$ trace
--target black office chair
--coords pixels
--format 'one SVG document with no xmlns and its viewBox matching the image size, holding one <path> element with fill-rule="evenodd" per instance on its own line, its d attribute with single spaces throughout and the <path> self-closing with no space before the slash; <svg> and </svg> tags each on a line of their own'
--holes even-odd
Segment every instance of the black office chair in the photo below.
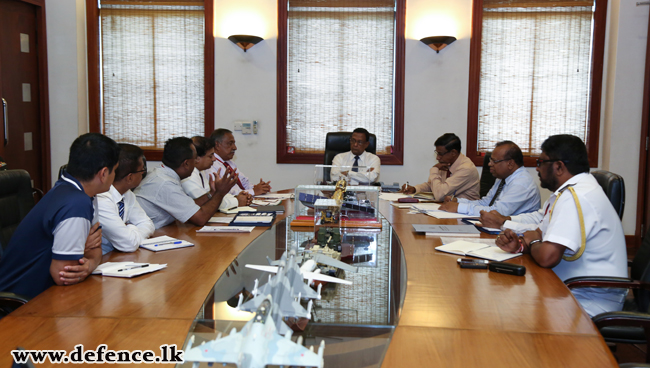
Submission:
<svg viewBox="0 0 650 368">
<path fill-rule="evenodd" d="M 491 174 L 490 170 L 489 165 L 491 154 L 491 152 L 486 152 L 484 157 L 482 170 L 480 180 L 480 196 L 481 198 L 487 195 L 487 194 L 493 186 L 496 180 L 496 178 Z"/>
<path fill-rule="evenodd" d="M 631 264 L 630 278 L 606 277 L 577 277 L 566 280 L 565 283 L 570 289 L 580 287 L 605 287 L 633 289 L 633 299 L 626 300 L 622 311 L 603 313 L 593 317 L 592 319 L 606 342 L 613 343 L 638 344 L 646 344 L 650 339 L 650 266 L 650 230 L 645 236 L 641 245 Z M 650 350 L 646 357 L 646 363 L 650 363 Z"/>
<path fill-rule="evenodd" d="M 26 170 L 6 170 L 0 172 L 0 257 L 7 246 L 11 237 L 21 221 L 34 206 L 34 199 L 30 176 Z"/>
<path fill-rule="evenodd" d="M 331 165 L 335 156 L 340 153 L 350 151 L 350 138 L 353 132 L 329 132 L 326 136 L 325 150 L 324 155 L 324 165 Z M 376 137 L 374 134 L 370 134 L 369 145 L 365 151 L 376 154 Z M 324 172 L 323 179 L 326 181 L 330 181 L 330 174 L 329 169 L 326 168 Z"/>
<path fill-rule="evenodd" d="M 624 179 L 620 175 L 604 170 L 594 170 L 590 173 L 595 177 L 599 184 L 603 189 L 621 219 L 623 217 L 625 202 L 625 190 Z"/>
</svg>

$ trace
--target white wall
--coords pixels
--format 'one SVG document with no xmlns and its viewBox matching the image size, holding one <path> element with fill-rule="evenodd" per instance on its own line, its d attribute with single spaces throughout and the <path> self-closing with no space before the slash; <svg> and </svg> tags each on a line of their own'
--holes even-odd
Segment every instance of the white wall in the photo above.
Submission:
<svg viewBox="0 0 650 368">
<path fill-rule="evenodd" d="M 258 120 L 259 135 L 235 135 L 239 149 L 235 157 L 238 166 L 253 180 L 261 178 L 272 181 L 274 189 L 290 188 L 312 179 L 313 165 L 276 164 L 276 79 L 277 3 L 269 0 L 215 0 L 215 52 L 216 56 L 215 101 L 215 126 L 232 129 L 235 120 Z M 382 168 L 381 180 L 387 182 L 420 182 L 426 179 L 429 167 L 435 162 L 432 145 L 435 138 L 446 132 L 454 132 L 462 137 L 466 136 L 470 36 L 472 0 L 408 0 L 407 7 L 405 97 L 405 149 L 403 166 L 386 166 Z M 626 180 L 627 200 L 624 222 L 625 234 L 633 235 L 635 222 L 640 122 L 642 103 L 648 12 L 648 6 L 636 7 L 633 1 L 610 0 L 605 67 L 605 87 L 601 119 L 600 167 L 622 174 Z M 80 112 L 79 98 L 86 93 L 79 91 L 79 76 L 87 68 L 76 59 L 78 54 L 85 46 L 76 41 L 85 24 L 83 13 L 77 12 L 83 5 L 74 0 L 48 0 L 48 29 L 52 139 L 52 167 L 57 168 L 68 159 L 64 154 L 81 127 L 87 126 L 87 119 Z M 255 31 L 266 39 L 245 53 L 225 38 L 230 34 L 243 32 L 226 27 L 229 21 L 236 19 L 233 27 L 242 26 L 246 17 L 254 19 Z M 459 40 L 438 54 L 417 40 L 441 25 L 446 26 Z M 542 189 L 543 198 L 548 198 L 549 192 Z M 76 16 L 76 27 L 71 21 Z"/>
</svg>

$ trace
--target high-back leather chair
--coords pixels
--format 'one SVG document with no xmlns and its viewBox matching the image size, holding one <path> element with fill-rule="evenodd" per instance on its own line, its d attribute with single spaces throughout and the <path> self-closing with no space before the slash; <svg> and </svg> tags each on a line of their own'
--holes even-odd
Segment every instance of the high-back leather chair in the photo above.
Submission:
<svg viewBox="0 0 650 368">
<path fill-rule="evenodd" d="M 11 237 L 21 221 L 34 206 L 34 200 L 30 177 L 27 171 L 23 170 L 6 170 L 0 172 L 0 257 L 7 246 Z"/>
<path fill-rule="evenodd" d="M 620 175 L 604 170 L 594 170 L 590 173 L 595 177 L 599 184 L 603 189 L 621 219 L 623 217 L 625 202 L 625 190 L 624 179 Z"/>
<path fill-rule="evenodd" d="M 332 165 L 333 159 L 337 154 L 350 151 L 350 138 L 353 132 L 329 132 L 326 136 L 324 159 L 324 165 Z M 371 153 L 376 154 L 376 137 L 374 134 L 370 134 L 369 144 L 366 151 Z M 330 177 L 329 169 L 325 169 L 323 177 L 324 180 L 329 181 Z"/>
<path fill-rule="evenodd" d="M 487 195 L 487 194 L 495 183 L 496 179 L 490 171 L 489 164 L 491 156 L 491 152 L 486 152 L 484 157 L 482 170 L 480 178 L 480 196 L 481 198 Z"/>
</svg>

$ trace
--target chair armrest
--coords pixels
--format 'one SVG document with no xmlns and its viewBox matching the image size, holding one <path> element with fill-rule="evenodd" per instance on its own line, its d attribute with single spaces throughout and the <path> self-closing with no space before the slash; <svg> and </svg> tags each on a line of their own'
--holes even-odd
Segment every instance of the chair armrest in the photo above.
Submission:
<svg viewBox="0 0 650 368">
<path fill-rule="evenodd" d="M 7 302 L 17 303 L 24 304 L 28 302 L 31 299 L 22 295 L 10 292 L 0 292 L 0 304 L 5 304 L 3 303 Z"/>
<path fill-rule="evenodd" d="M 592 287 L 606 287 L 629 288 L 642 288 L 639 282 L 628 278 L 597 276 L 586 276 L 584 277 L 576 277 L 570 278 L 564 281 L 565 285 L 569 288 Z"/>
<path fill-rule="evenodd" d="M 642 327 L 646 329 L 650 329 L 650 314 L 646 313 L 625 311 L 620 311 L 616 312 L 610 312 L 602 313 L 591 318 L 598 328 L 609 326 L 635 326 Z"/>
</svg>

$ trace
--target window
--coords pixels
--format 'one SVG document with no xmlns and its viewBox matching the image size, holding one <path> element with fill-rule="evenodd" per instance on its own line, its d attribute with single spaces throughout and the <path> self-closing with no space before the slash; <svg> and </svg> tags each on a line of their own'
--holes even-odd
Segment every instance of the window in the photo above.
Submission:
<svg viewBox="0 0 650 368">
<path fill-rule="evenodd" d="M 99 66 L 90 73 L 91 131 L 99 131 L 119 142 L 135 144 L 146 150 L 150 159 L 159 159 L 166 140 L 175 136 L 186 136 L 203 135 L 212 131 L 213 125 L 213 100 L 213 90 L 207 86 L 213 85 L 213 45 L 212 32 L 205 32 L 212 29 L 212 5 L 201 1 L 173 1 L 165 0 L 153 2 L 126 0 L 101 0 L 98 6 L 96 1 L 88 1 L 88 34 L 97 36 L 89 44 L 89 66 Z"/>
<path fill-rule="evenodd" d="M 279 163 L 322 163 L 326 133 L 334 131 L 350 131 L 362 126 L 377 136 L 377 153 L 385 164 L 402 164 L 403 150 L 404 30 L 405 0 L 279 0 L 279 6 L 277 159 Z"/>
<path fill-rule="evenodd" d="M 598 165 L 598 138 L 606 3 L 600 1 L 570 0 L 560 1 L 538 0 L 475 0 L 470 69 L 470 91 L 467 154 L 477 164 L 482 162 L 481 153 L 491 151 L 499 140 L 511 140 L 519 145 L 527 158 L 527 167 L 540 152 L 540 146 L 548 136 L 556 134 L 573 134 L 583 139 L 588 147 L 591 165 Z"/>
</svg>

